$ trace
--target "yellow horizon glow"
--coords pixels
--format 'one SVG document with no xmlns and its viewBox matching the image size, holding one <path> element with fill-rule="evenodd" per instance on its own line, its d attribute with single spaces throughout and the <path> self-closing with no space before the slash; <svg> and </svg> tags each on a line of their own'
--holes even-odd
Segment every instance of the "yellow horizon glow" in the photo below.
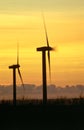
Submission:
<svg viewBox="0 0 84 130">
<path fill-rule="evenodd" d="M 29 12 L 24 15 L 18 14 L 0 14 L 0 19 L 1 17 L 0 24 L 0 69 L 1 67 L 0 74 L 0 84 L 12 84 L 12 70 L 9 70 L 8 67 L 9 65 L 16 64 L 17 50 L 17 41 L 19 42 L 20 48 L 20 60 L 21 70 L 24 82 L 25 83 L 29 83 L 38 85 L 42 84 L 42 59 L 41 53 L 37 52 L 36 53 L 36 48 L 42 46 L 46 45 L 45 33 L 42 20 L 41 13 L 36 12 L 32 12 L 32 13 Z M 83 67 L 84 63 L 83 61 L 84 53 L 83 49 L 84 47 L 84 36 L 83 38 L 84 30 L 84 19 L 80 16 L 81 12 L 73 14 L 72 13 L 68 14 L 69 13 L 51 12 L 47 12 L 45 15 L 46 24 L 50 43 L 51 46 L 56 48 L 56 52 L 51 52 L 51 59 L 52 83 L 59 86 L 63 86 L 69 84 L 69 85 L 80 84 L 84 84 L 83 81 L 83 77 L 84 71 Z M 49 84 L 48 68 L 47 66 L 47 78 Z M 19 77 L 17 75 L 17 83 L 20 83 Z M 47 65 L 48 67 L 48 62 Z"/>
</svg>

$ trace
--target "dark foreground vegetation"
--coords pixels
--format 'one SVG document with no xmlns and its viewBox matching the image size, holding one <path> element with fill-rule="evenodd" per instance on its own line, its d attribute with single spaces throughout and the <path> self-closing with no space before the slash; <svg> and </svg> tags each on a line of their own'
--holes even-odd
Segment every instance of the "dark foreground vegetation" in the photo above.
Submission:
<svg viewBox="0 0 84 130">
<path fill-rule="evenodd" d="M 2 101 L 0 104 L 0 130 L 64 130 L 84 130 L 84 98 L 74 99 L 68 99 L 64 98 L 66 99 L 58 99 L 48 100 L 48 103 L 45 105 L 43 105 L 41 100 L 19 100 L 18 99 L 16 107 L 15 105 L 14 107 L 11 101 Z"/>
</svg>

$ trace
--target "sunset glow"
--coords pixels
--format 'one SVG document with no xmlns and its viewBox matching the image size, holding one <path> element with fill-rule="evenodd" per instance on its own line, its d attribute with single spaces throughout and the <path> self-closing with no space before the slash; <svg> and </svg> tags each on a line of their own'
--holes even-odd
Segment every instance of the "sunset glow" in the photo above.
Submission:
<svg viewBox="0 0 84 130">
<path fill-rule="evenodd" d="M 42 84 L 42 55 L 36 51 L 36 48 L 42 46 L 46 45 L 46 42 L 44 29 L 43 22 L 41 14 L 41 8 L 43 8 L 45 17 L 48 35 L 50 43 L 50 46 L 55 47 L 56 51 L 52 52 L 51 53 L 51 62 L 52 80 L 52 84 L 54 84 L 60 86 L 80 84 L 84 84 L 84 30 L 84 1 L 82 0 L 71 0 L 71 2 L 68 0 L 58 0 L 61 2 L 59 2 L 55 0 L 43 0 L 43 2 L 38 1 L 40 0 L 36 0 L 36 4 L 33 0 L 14 0 L 16 1 L 11 0 L 5 1 L 7 0 L 3 0 L 3 2 L 0 2 L 0 56 L 0 84 L 12 84 L 12 70 L 9 70 L 8 66 L 14 64 L 16 64 L 17 50 L 17 42 L 19 42 L 19 50 L 21 70 L 24 82 L 24 83 L 40 85 Z M 47 68 L 47 76 L 48 84 L 50 83 L 49 80 L 48 66 Z M 19 78 L 17 73 L 17 83 L 21 83 L 20 82 Z"/>
</svg>

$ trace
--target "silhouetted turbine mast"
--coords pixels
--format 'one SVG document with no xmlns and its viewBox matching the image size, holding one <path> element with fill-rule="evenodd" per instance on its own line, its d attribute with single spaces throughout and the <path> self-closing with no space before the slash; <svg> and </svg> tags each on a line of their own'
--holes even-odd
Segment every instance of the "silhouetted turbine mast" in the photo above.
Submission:
<svg viewBox="0 0 84 130">
<path fill-rule="evenodd" d="M 16 105 L 16 69 L 18 69 L 18 73 L 22 83 L 23 87 L 24 87 L 23 81 L 19 67 L 20 67 L 19 62 L 19 46 L 17 46 L 17 64 L 16 64 L 9 66 L 9 69 L 13 69 L 13 105 Z"/>
<path fill-rule="evenodd" d="M 45 46 L 37 48 L 37 51 L 41 51 L 42 53 L 42 71 L 43 85 L 43 104 L 46 104 L 47 102 L 47 82 L 46 78 L 47 80 L 46 75 L 46 51 L 48 51 L 48 60 L 49 66 L 49 70 L 50 80 L 51 78 L 51 73 L 50 60 L 50 51 L 54 50 L 53 49 L 53 48 L 49 46 L 49 42 L 47 32 L 45 21 L 44 16 L 42 13 L 44 26 L 46 38 L 47 46 Z"/>
<path fill-rule="evenodd" d="M 46 75 L 46 51 L 50 51 L 54 49 L 53 48 L 44 46 L 44 47 L 37 48 L 37 51 L 41 51 L 42 53 L 42 71 L 43 85 L 43 104 L 46 104 L 47 102 L 47 82 L 46 78 L 47 80 Z"/>
<path fill-rule="evenodd" d="M 13 104 L 16 105 L 16 69 L 20 67 L 20 65 L 16 64 L 18 65 L 15 65 L 9 66 L 9 69 L 13 69 Z"/>
</svg>

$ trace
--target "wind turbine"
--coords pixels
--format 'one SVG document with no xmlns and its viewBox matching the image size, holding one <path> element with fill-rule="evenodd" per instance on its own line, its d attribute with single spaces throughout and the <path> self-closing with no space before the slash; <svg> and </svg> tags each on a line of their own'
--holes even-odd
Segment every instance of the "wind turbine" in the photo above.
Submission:
<svg viewBox="0 0 84 130">
<path fill-rule="evenodd" d="M 24 85 L 21 73 L 19 67 L 20 67 L 19 60 L 19 44 L 17 42 L 17 64 L 12 64 L 14 65 L 9 66 L 9 69 L 13 69 L 13 105 L 16 105 L 16 68 L 18 71 L 18 73 L 22 83 L 23 88 L 24 86 Z"/>
<path fill-rule="evenodd" d="M 42 72 L 43 86 L 43 104 L 46 104 L 47 102 L 47 86 L 46 73 L 46 50 L 48 53 L 48 61 L 49 67 L 49 71 L 50 81 L 51 79 L 51 72 L 50 59 L 50 51 L 54 50 L 55 49 L 49 46 L 49 42 L 47 32 L 46 26 L 45 22 L 44 15 L 42 15 L 43 17 L 43 22 L 45 31 L 46 39 L 47 46 L 45 46 L 37 48 L 37 51 L 41 51 L 42 53 Z"/>
</svg>

